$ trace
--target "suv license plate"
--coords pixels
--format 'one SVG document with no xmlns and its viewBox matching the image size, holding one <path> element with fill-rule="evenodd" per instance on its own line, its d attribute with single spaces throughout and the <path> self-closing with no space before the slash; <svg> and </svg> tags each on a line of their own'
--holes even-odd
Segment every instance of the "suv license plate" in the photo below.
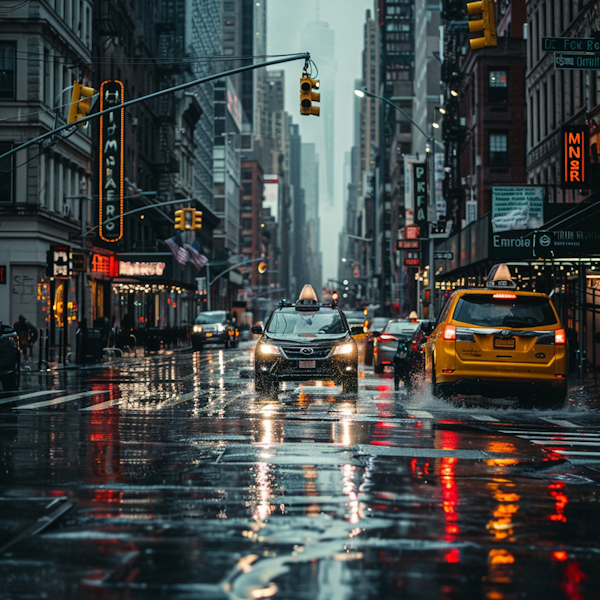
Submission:
<svg viewBox="0 0 600 600">
<path fill-rule="evenodd" d="M 314 360 L 300 360 L 299 363 L 299 368 L 316 368 L 316 361 Z"/>
<path fill-rule="evenodd" d="M 511 349 L 515 349 L 515 337 L 504 338 L 500 337 L 494 337 L 494 348 Z"/>
</svg>

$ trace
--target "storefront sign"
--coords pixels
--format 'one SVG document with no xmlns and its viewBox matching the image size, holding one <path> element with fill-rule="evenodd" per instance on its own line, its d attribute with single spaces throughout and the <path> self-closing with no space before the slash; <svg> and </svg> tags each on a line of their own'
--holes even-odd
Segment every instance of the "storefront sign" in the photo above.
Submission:
<svg viewBox="0 0 600 600">
<path fill-rule="evenodd" d="M 124 110 L 120 109 L 100 117 L 99 162 L 99 234 L 102 240 L 109 242 L 117 242 L 123 236 L 123 210 L 124 164 L 123 156 L 124 148 Z M 123 103 L 124 85 L 119 81 L 106 81 L 101 84 L 100 91 L 100 112 Z"/>
<path fill-rule="evenodd" d="M 544 222 L 544 188 L 540 186 L 492 186 L 492 228 L 494 232 L 535 229 L 541 226 Z"/>
<path fill-rule="evenodd" d="M 3 265 L 0 265 L 0 284 L 6 284 L 7 282 L 7 266 Z"/>
<path fill-rule="evenodd" d="M 141 262 L 119 261 L 119 275 L 122 276 L 150 277 L 154 276 L 159 277 L 163 275 L 166 265 L 164 262 Z"/>
<path fill-rule="evenodd" d="M 412 165 L 417 161 L 417 157 L 413 155 L 404 155 L 404 196 L 405 218 L 406 225 L 412 225 L 414 221 L 414 192 L 413 169 Z"/>
<path fill-rule="evenodd" d="M 408 226 L 404 228 L 404 238 L 408 240 L 415 240 L 419 238 L 420 236 L 420 227 L 416 226 Z"/>
<path fill-rule="evenodd" d="M 413 163 L 414 175 L 414 224 L 425 229 L 427 228 L 427 210 L 428 206 L 427 199 L 427 172 L 426 163 Z"/>
<path fill-rule="evenodd" d="M 419 249 L 419 244 L 420 244 L 419 240 L 415 239 L 416 240 L 398 240 L 397 243 L 397 249 L 400 250 L 406 250 Z"/>
<path fill-rule="evenodd" d="M 117 277 L 119 273 L 118 267 L 119 263 L 113 256 L 108 256 L 97 254 L 92 254 L 92 258 L 90 268 L 91 273 L 105 275 L 111 277 Z"/>
<path fill-rule="evenodd" d="M 562 180 L 561 184 L 563 189 L 584 189 L 588 188 L 589 168 L 589 125 L 577 125 L 575 126 L 564 126 L 561 131 L 562 147 Z"/>
<path fill-rule="evenodd" d="M 421 263 L 420 258 L 420 252 L 407 252 L 403 262 L 405 266 L 420 266 Z"/>
<path fill-rule="evenodd" d="M 47 255 L 47 267 L 46 271 L 48 276 L 53 277 L 60 277 L 69 278 L 71 270 L 70 253 L 70 246 L 56 246 L 52 245 Z"/>
</svg>

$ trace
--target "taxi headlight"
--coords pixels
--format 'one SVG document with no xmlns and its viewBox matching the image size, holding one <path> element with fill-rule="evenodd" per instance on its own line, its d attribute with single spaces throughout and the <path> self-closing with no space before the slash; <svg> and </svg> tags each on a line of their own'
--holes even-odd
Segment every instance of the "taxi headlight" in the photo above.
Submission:
<svg viewBox="0 0 600 600">
<path fill-rule="evenodd" d="M 203 329 L 201 325 L 194 325 L 193 328 L 193 332 L 195 333 L 199 333 L 203 331 Z"/>
<path fill-rule="evenodd" d="M 334 350 L 334 355 L 344 355 L 351 354 L 354 350 L 354 344 L 350 343 L 347 343 L 336 346 Z"/>
<path fill-rule="evenodd" d="M 260 353 L 269 355 L 280 354 L 279 348 L 277 346 L 265 343 L 263 343 L 259 345 L 259 349 Z"/>
<path fill-rule="evenodd" d="M 224 326 L 222 324 L 218 324 L 217 327 L 217 331 L 220 332 L 224 331 Z"/>
</svg>

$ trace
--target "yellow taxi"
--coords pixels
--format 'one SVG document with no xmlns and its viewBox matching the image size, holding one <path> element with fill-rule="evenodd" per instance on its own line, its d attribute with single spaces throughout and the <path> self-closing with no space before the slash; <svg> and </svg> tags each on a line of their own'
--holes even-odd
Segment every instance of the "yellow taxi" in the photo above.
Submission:
<svg viewBox="0 0 600 600">
<path fill-rule="evenodd" d="M 549 297 L 544 294 L 517 290 L 507 265 L 500 264 L 491 269 L 485 288 L 472 288 L 456 290 L 447 300 L 440 313 L 435 327 L 427 342 L 425 349 L 426 371 L 430 373 L 434 396 L 449 397 L 457 393 L 476 394 L 491 396 L 518 396 L 520 404 L 555 407 L 564 403 L 567 391 L 568 355 L 566 332 Z"/>
</svg>

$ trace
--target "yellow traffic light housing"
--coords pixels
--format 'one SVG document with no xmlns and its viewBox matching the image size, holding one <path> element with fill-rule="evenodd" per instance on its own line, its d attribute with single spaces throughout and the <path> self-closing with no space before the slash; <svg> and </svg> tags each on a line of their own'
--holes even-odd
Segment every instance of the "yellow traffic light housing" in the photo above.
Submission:
<svg viewBox="0 0 600 600">
<path fill-rule="evenodd" d="M 469 16 L 481 14 L 481 19 L 469 20 L 469 32 L 476 32 L 483 31 L 483 36 L 470 39 L 470 45 L 472 50 L 479 49 L 485 47 L 493 47 L 497 46 L 497 39 L 495 13 L 495 0 L 481 0 L 474 2 L 467 3 L 467 8 Z"/>
<path fill-rule="evenodd" d="M 177 229 L 184 230 L 185 228 L 185 224 L 184 211 L 185 210 L 182 209 L 175 211 L 175 221 L 174 228 Z"/>
<path fill-rule="evenodd" d="M 91 109 L 92 101 L 92 97 L 96 91 L 93 88 L 82 85 L 76 81 L 74 81 L 71 101 L 67 123 L 73 123 L 87 116 Z M 87 125 L 87 122 L 81 125 Z"/>
<path fill-rule="evenodd" d="M 202 227 L 202 211 L 196 210 L 194 210 L 193 228 L 194 230 L 203 228 Z"/>
<path fill-rule="evenodd" d="M 315 89 L 319 89 L 319 81 L 311 78 L 304 74 L 300 81 L 300 113 L 303 115 L 311 115 L 320 116 L 320 107 L 316 106 L 312 106 L 312 102 L 320 102 L 320 93 L 316 93 L 311 90 Z"/>
<path fill-rule="evenodd" d="M 259 274 L 265 274 L 268 268 L 268 264 L 266 261 L 262 261 L 258 263 L 257 269 Z"/>
</svg>

